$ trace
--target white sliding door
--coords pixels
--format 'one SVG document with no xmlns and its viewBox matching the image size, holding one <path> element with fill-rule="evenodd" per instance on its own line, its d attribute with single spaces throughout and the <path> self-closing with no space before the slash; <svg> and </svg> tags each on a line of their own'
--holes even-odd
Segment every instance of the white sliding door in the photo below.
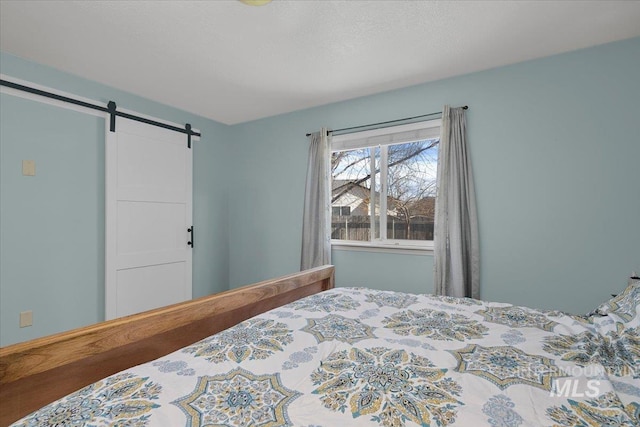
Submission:
<svg viewBox="0 0 640 427">
<path fill-rule="evenodd" d="M 116 121 L 116 132 L 106 131 L 106 221 L 105 312 L 107 320 L 191 299 L 192 293 L 192 248 L 187 244 L 192 239 L 188 230 L 192 225 L 192 150 L 187 147 L 187 136 L 181 133 L 118 117 Z"/>
</svg>

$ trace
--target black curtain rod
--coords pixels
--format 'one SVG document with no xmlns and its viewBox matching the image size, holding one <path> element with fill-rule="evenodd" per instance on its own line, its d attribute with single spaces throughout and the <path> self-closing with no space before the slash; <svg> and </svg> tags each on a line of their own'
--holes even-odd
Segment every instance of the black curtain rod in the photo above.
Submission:
<svg viewBox="0 0 640 427">
<path fill-rule="evenodd" d="M 373 126 L 377 126 L 389 124 L 399 122 L 421 118 L 442 114 L 442 111 L 438 112 L 428 114 L 411 117 L 382 122 L 370 124 L 351 127 L 333 130 L 331 131 L 327 131 L 327 135 L 330 133 L 347 131 L 351 130 L 364 128 Z M 470 107 L 466 106 L 460 107 L 465 110 L 466 110 Z M 311 132 L 306 134 L 307 137 L 311 135 Z"/>
<path fill-rule="evenodd" d="M 191 124 L 186 124 L 185 128 L 181 128 L 119 111 L 116 111 L 115 102 L 110 101 L 107 107 L 100 106 L 64 96 L 34 88 L 5 80 L 0 79 L 0 85 L 60 101 L 69 103 L 87 108 L 104 112 L 111 114 L 111 131 L 115 131 L 115 116 L 119 116 L 125 118 L 170 130 L 186 134 L 188 135 L 189 148 L 190 144 L 191 136 L 202 136 L 199 132 L 191 131 Z"/>
</svg>

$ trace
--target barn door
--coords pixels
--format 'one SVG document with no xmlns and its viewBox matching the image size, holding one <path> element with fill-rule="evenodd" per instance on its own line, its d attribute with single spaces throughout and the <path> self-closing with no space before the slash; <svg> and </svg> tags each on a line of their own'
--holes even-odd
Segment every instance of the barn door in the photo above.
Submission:
<svg viewBox="0 0 640 427">
<path fill-rule="evenodd" d="M 187 135 L 123 118 L 118 118 L 115 132 L 106 131 L 106 213 L 105 314 L 107 320 L 191 299 L 192 289 L 192 247 L 188 244 L 192 236 L 188 230 L 192 227 L 192 150 L 187 147 Z"/>
</svg>

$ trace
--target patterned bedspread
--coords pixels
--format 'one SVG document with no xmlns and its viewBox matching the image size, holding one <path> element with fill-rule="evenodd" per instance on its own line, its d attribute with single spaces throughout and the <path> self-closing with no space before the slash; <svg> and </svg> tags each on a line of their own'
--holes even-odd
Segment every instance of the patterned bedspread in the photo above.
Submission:
<svg viewBox="0 0 640 427">
<path fill-rule="evenodd" d="M 335 427 L 355 425 L 380 426 L 640 426 L 640 320 L 634 304 L 622 308 L 626 316 L 609 315 L 586 317 L 569 316 L 558 312 L 544 312 L 500 303 L 355 288 L 338 288 L 303 299 L 263 314 L 169 355 L 102 380 L 45 407 L 14 424 L 18 426 L 221 426 L 316 426 Z"/>
</svg>

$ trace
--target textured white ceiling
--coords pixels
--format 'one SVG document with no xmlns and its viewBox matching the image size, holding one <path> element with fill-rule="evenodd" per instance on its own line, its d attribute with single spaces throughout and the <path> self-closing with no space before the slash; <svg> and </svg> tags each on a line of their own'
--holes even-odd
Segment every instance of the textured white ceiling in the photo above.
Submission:
<svg viewBox="0 0 640 427">
<path fill-rule="evenodd" d="M 628 38 L 640 35 L 640 1 L 364 1 L 276 0 L 265 6 L 251 7 L 234 0 L 182 1 L 2 1 L 0 5 L 0 50 L 228 124 L 233 124 L 379 92 Z"/>
</svg>

